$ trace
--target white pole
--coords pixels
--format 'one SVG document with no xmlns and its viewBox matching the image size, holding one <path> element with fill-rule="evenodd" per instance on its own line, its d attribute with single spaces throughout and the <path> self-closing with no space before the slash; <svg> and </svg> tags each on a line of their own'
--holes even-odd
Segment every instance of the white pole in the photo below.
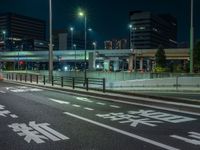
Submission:
<svg viewBox="0 0 200 150">
<path fill-rule="evenodd" d="M 51 81 L 53 74 L 53 50 L 52 35 L 52 0 L 49 0 L 49 38 L 50 36 L 49 41 L 50 41 L 49 46 L 49 80 Z"/>
<path fill-rule="evenodd" d="M 194 35 L 193 20 L 193 0 L 191 0 L 191 20 L 190 35 L 190 73 L 193 73 L 193 56 L 194 42 Z"/>
</svg>

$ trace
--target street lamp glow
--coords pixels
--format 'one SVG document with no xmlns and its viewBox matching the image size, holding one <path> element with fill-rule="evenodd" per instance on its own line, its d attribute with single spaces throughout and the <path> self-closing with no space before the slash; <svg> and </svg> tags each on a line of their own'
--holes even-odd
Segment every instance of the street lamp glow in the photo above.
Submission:
<svg viewBox="0 0 200 150">
<path fill-rule="evenodd" d="M 70 31 L 73 31 L 75 29 L 72 27 L 70 27 Z"/>
<path fill-rule="evenodd" d="M 85 16 L 83 12 L 79 12 L 79 16 Z"/>
<path fill-rule="evenodd" d="M 130 29 L 133 27 L 131 23 L 129 26 Z"/>
<path fill-rule="evenodd" d="M 2 32 L 5 36 L 6 32 L 4 29 Z"/>
<path fill-rule="evenodd" d="M 93 28 L 88 28 L 88 32 L 89 30 L 91 33 L 92 29 Z"/>
</svg>

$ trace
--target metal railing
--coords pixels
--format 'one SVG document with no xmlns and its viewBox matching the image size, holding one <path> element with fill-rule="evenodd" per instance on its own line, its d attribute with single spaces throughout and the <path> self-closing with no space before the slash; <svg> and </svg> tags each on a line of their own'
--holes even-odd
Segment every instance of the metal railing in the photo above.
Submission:
<svg viewBox="0 0 200 150">
<path fill-rule="evenodd" d="M 92 90 L 96 90 L 104 92 L 106 92 L 106 83 L 105 78 L 86 78 L 86 82 L 84 79 L 85 78 L 77 77 L 59 76 L 52 76 L 51 80 L 50 78 L 49 80 L 49 76 L 45 75 L 34 74 L 20 73 L 3 73 L 4 78 L 6 77 L 7 80 L 11 80 L 16 81 L 25 82 L 38 84 L 55 86 L 66 87 L 70 87 L 73 89 L 79 88 L 81 89 Z"/>
</svg>

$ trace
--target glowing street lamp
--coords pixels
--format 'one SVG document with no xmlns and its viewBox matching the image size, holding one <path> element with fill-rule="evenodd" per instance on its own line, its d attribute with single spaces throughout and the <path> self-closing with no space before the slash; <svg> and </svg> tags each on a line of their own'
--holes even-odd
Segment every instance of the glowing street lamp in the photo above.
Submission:
<svg viewBox="0 0 200 150">
<path fill-rule="evenodd" d="M 71 48 L 73 51 L 73 36 L 74 28 L 72 27 L 70 27 L 71 35 Z"/>
</svg>

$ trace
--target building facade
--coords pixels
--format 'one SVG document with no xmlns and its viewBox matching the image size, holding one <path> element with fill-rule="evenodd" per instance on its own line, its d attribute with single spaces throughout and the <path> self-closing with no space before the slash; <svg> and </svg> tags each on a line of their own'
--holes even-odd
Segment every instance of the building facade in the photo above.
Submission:
<svg viewBox="0 0 200 150">
<path fill-rule="evenodd" d="M 46 39 L 46 25 L 45 21 L 37 19 L 30 17 L 20 15 L 12 13 L 3 13 L 5 14 L 0 14 L 0 26 L 1 36 L 0 40 L 3 41 L 4 47 L 8 47 L 8 49 L 10 49 L 15 50 L 16 46 L 19 47 L 23 46 L 21 45 L 16 45 L 16 43 L 23 43 L 18 41 L 22 41 L 35 40 L 45 41 Z"/>
<path fill-rule="evenodd" d="M 150 12 L 136 11 L 131 11 L 129 15 L 131 28 L 130 31 L 130 47 L 134 49 L 145 49 L 158 48 L 159 45 L 161 45 L 165 48 L 176 48 L 177 46 L 177 19 L 174 17 L 168 14 L 158 15 L 156 15 Z"/>
</svg>

